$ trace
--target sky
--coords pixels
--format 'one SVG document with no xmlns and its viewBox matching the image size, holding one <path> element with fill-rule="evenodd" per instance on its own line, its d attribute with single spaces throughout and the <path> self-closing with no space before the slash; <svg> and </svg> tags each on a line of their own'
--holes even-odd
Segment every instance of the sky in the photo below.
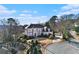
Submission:
<svg viewBox="0 0 79 59">
<path fill-rule="evenodd" d="M 55 15 L 60 16 L 66 14 L 78 14 L 79 12 L 79 4 L 1 4 L 0 7 L 0 19 L 4 19 L 5 17 L 5 19 L 9 18 L 13 18 L 17 20 L 18 20 L 21 25 L 35 23 L 43 23 L 47 21 L 53 16 Z"/>
</svg>

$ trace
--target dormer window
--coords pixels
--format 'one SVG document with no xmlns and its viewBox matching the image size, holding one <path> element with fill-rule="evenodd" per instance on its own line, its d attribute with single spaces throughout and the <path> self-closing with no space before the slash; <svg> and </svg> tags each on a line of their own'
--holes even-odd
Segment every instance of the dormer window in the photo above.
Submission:
<svg viewBox="0 0 79 59">
<path fill-rule="evenodd" d="M 47 27 L 44 27 L 44 31 L 46 31 Z"/>
<path fill-rule="evenodd" d="M 48 32 L 50 32 L 50 29 L 48 27 Z"/>
</svg>

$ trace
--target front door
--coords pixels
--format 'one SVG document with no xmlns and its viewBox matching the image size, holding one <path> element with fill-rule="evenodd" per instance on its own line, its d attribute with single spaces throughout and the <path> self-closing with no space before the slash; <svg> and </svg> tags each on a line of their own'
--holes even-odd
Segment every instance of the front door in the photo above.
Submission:
<svg viewBox="0 0 79 59">
<path fill-rule="evenodd" d="M 36 33 L 35 32 L 35 37 L 37 37 Z"/>
</svg>

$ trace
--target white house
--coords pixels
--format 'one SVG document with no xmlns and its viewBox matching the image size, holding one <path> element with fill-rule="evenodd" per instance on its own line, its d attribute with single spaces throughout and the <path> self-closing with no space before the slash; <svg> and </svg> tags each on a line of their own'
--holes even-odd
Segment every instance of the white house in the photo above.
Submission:
<svg viewBox="0 0 79 59">
<path fill-rule="evenodd" d="M 25 28 L 25 34 L 28 36 L 34 36 L 35 37 L 43 35 L 47 35 L 52 34 L 52 30 L 51 29 L 47 27 L 42 25 L 43 24 L 32 24 L 28 26 Z"/>
<path fill-rule="evenodd" d="M 53 32 L 50 28 L 45 26 L 43 29 L 43 35 L 48 35 L 53 34 Z"/>
<path fill-rule="evenodd" d="M 63 38 L 63 34 L 59 32 L 60 33 L 55 33 L 55 37 L 59 39 L 62 39 Z"/>
<path fill-rule="evenodd" d="M 74 23 L 74 26 L 77 27 L 79 26 L 78 24 Z"/>
</svg>

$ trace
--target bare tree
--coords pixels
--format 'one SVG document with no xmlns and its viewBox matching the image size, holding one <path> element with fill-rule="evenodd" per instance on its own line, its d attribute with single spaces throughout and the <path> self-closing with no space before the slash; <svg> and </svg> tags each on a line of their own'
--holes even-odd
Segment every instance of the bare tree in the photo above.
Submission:
<svg viewBox="0 0 79 59">
<path fill-rule="evenodd" d="M 4 42 L 9 42 L 10 41 L 11 42 L 15 40 L 16 41 L 17 40 L 19 35 L 22 34 L 23 30 L 23 27 L 18 25 L 17 21 L 16 20 L 12 18 L 8 18 L 7 20 L 3 19 L 1 21 L 3 28 L 3 38 Z"/>
</svg>

